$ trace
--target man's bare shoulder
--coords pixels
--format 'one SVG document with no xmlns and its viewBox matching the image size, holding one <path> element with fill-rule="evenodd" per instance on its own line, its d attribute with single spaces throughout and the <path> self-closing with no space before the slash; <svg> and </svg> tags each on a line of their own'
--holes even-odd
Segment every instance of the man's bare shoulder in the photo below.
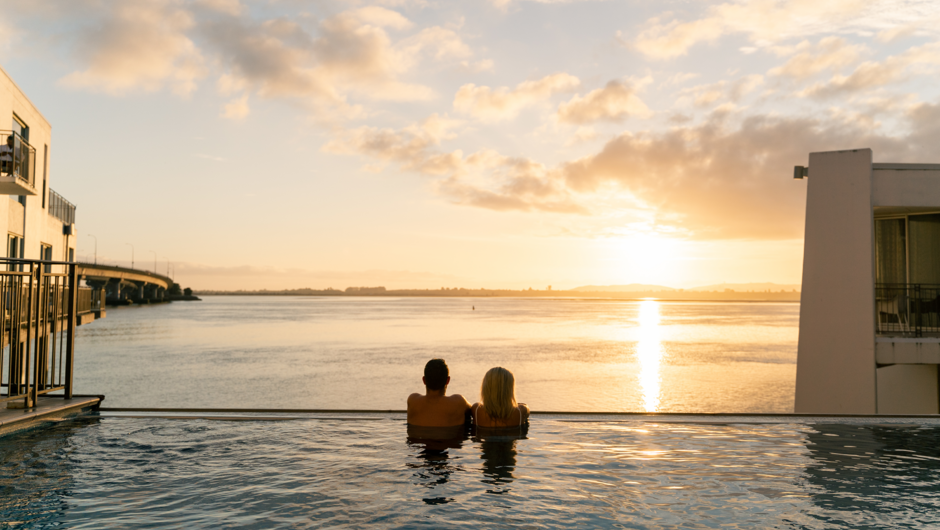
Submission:
<svg viewBox="0 0 940 530">
<path fill-rule="evenodd" d="M 471 405 L 462 395 L 458 394 L 453 394 L 447 397 L 455 406 L 459 406 L 465 409 L 469 409 Z"/>
<path fill-rule="evenodd" d="M 407 403 L 410 404 L 420 399 L 425 397 L 425 396 L 419 393 L 413 393 L 407 397 Z"/>
</svg>

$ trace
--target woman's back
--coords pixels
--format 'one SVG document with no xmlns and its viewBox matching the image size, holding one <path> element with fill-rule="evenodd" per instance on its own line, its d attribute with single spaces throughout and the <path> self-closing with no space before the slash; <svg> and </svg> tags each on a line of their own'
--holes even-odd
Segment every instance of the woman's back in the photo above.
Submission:
<svg viewBox="0 0 940 530">
<path fill-rule="evenodd" d="M 516 428 L 522 426 L 528 421 L 529 409 L 524 403 L 519 403 L 510 413 L 507 418 L 493 418 L 487 412 L 485 406 L 481 403 L 477 403 L 471 408 L 474 424 L 479 427 L 490 428 Z"/>
</svg>

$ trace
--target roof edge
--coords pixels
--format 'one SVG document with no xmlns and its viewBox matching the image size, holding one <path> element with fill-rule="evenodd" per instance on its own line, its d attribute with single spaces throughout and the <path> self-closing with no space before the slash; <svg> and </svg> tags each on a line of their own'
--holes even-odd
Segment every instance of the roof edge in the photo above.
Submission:
<svg viewBox="0 0 940 530">
<path fill-rule="evenodd" d="M 33 108 L 34 111 L 44 120 L 46 125 L 51 129 L 51 124 L 48 120 L 38 108 L 30 99 L 26 94 L 4 68 L 0 64 L 0 71 L 11 83 L 23 97 Z"/>
<path fill-rule="evenodd" d="M 872 163 L 872 170 L 940 170 L 940 164 L 902 163 Z"/>
</svg>

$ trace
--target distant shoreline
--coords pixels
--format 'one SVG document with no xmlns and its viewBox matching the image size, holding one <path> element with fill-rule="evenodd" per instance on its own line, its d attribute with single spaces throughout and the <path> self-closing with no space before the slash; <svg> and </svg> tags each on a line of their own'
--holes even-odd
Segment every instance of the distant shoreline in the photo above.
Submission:
<svg viewBox="0 0 940 530">
<path fill-rule="evenodd" d="M 193 293 L 202 296 L 307 296 L 330 297 L 378 297 L 449 298 L 530 298 L 580 300 L 604 300 L 637 301 L 648 299 L 682 302 L 701 301 L 759 302 L 800 302 L 800 292 L 705 292 L 683 291 L 661 292 L 639 292 L 635 293 L 619 292 L 554 291 L 476 290 L 388 290 L 380 292 L 352 293 L 336 290 L 297 289 L 281 291 L 200 291 Z"/>
</svg>

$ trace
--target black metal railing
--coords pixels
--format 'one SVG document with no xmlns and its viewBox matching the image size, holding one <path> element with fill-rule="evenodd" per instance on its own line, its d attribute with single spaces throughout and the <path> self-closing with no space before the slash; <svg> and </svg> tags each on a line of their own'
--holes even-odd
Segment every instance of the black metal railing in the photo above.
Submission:
<svg viewBox="0 0 940 530">
<path fill-rule="evenodd" d="M 0 258 L 0 263 L 7 262 L 22 265 L 22 270 L 0 271 L 0 315 L 2 322 L 0 333 L 0 404 L 21 400 L 24 407 L 33 406 L 40 395 L 62 391 L 65 398 L 70 398 L 73 392 L 74 334 L 79 313 L 92 311 L 96 302 L 94 291 L 98 291 L 97 301 L 100 310 L 100 289 L 78 288 L 78 269 L 75 263 L 53 261 Z M 49 264 L 54 272 L 45 272 Z"/>
<path fill-rule="evenodd" d="M 883 335 L 918 337 L 934 335 L 940 337 L 940 284 L 900 284 L 878 283 L 875 290 L 876 324 L 877 333 Z"/>
<path fill-rule="evenodd" d="M 14 176 L 25 183 L 31 188 L 35 188 L 35 165 L 36 153 L 34 148 L 16 132 L 10 131 L 0 131 L 0 176 Z"/>
<path fill-rule="evenodd" d="M 50 187 L 49 192 L 49 197 L 48 208 L 49 214 L 60 220 L 66 224 L 75 224 L 75 218 L 76 206 L 54 191 Z"/>
</svg>

